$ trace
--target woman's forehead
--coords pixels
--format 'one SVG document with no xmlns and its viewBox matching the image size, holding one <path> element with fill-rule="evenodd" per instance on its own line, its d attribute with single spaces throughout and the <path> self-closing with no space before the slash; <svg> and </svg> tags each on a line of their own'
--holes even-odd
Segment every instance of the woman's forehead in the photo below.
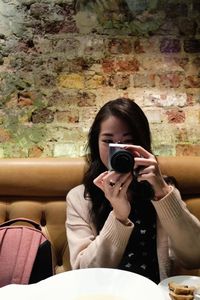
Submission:
<svg viewBox="0 0 200 300">
<path fill-rule="evenodd" d="M 108 135 L 106 136 L 112 135 L 116 133 L 123 133 L 123 135 L 127 135 L 130 134 L 130 129 L 127 123 L 119 118 L 112 116 L 110 116 L 110 117 L 103 121 L 102 121 L 100 129 L 100 134 L 103 135 Z"/>
</svg>

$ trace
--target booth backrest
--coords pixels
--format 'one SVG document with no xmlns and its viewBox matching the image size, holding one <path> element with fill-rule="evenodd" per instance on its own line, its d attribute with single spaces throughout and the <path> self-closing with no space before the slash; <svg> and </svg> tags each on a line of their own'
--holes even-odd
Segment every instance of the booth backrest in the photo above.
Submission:
<svg viewBox="0 0 200 300">
<path fill-rule="evenodd" d="M 54 248 L 56 259 L 56 273 L 70 270 L 69 253 L 65 228 L 66 212 L 66 195 L 70 189 L 81 183 L 86 165 L 83 158 L 29 158 L 21 159 L 0 159 L 0 223 L 4 222 L 7 220 L 19 217 L 24 217 L 29 218 L 41 224 L 43 232 L 48 236 Z M 163 174 L 174 176 L 178 182 L 182 195 L 192 213 L 200 219 L 200 157 L 158 157 Z"/>
</svg>

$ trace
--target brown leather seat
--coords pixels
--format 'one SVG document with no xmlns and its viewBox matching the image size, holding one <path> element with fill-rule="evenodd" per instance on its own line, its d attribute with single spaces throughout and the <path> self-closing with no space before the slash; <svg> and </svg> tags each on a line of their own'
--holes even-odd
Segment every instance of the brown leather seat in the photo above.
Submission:
<svg viewBox="0 0 200 300">
<path fill-rule="evenodd" d="M 25 159 L 0 159 L 0 223 L 13 218 L 22 217 L 30 218 L 41 224 L 43 230 L 52 242 L 55 251 L 56 261 L 56 274 L 70 269 L 69 254 L 65 228 L 66 210 L 66 195 L 69 190 L 75 186 L 81 183 L 85 167 L 84 159 L 80 158 L 29 158 Z M 160 157 L 159 161 L 164 174 L 175 176 L 177 180 L 183 197 L 192 213 L 200 219 L 200 157 Z"/>
</svg>

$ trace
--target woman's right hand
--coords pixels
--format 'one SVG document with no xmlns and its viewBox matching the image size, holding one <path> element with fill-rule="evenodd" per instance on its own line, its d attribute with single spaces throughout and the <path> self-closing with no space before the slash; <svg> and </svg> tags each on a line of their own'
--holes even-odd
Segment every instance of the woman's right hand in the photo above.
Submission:
<svg viewBox="0 0 200 300">
<path fill-rule="evenodd" d="M 127 191 L 130 184 L 132 180 L 132 174 L 130 173 L 123 174 L 117 173 L 114 171 L 106 171 L 98 176 L 94 181 L 94 184 L 100 188 L 104 193 L 106 198 L 107 198 L 111 205 L 113 209 L 113 211 L 117 219 L 123 223 L 126 223 L 128 219 L 129 213 L 130 215 L 131 206 L 129 200 Z"/>
</svg>

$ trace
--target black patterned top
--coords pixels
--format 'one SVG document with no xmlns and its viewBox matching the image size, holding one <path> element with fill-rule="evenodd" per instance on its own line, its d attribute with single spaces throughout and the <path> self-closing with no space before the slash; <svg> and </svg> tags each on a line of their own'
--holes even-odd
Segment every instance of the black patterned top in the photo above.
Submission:
<svg viewBox="0 0 200 300">
<path fill-rule="evenodd" d="M 130 238 L 124 254 L 119 266 L 119 268 L 125 270 L 133 272 L 139 274 L 148 278 L 158 284 L 160 280 L 157 254 L 156 231 L 156 213 L 154 208 L 150 200 L 150 197 L 152 200 L 152 190 L 149 194 L 149 186 L 145 183 L 141 181 L 141 184 L 137 184 L 136 192 L 132 195 L 132 209 L 129 218 L 134 224 L 135 226 Z"/>
</svg>

